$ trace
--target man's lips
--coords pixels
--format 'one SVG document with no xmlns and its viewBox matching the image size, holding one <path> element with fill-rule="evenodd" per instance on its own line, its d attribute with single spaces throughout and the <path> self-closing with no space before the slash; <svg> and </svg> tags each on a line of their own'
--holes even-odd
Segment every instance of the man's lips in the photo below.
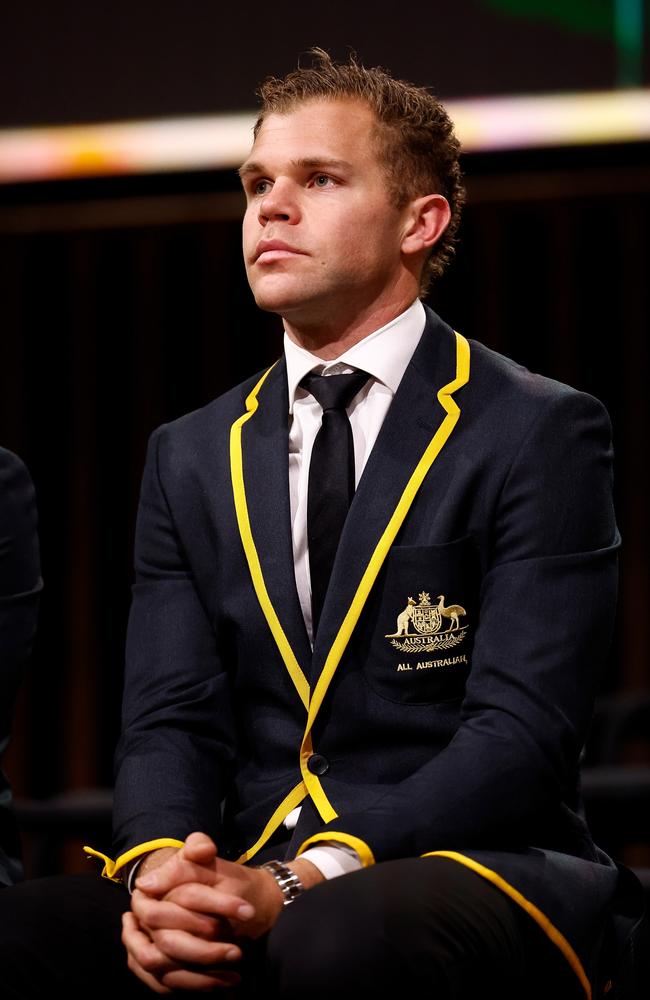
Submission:
<svg viewBox="0 0 650 1000">
<path fill-rule="evenodd" d="M 255 251 L 254 262 L 259 263 L 268 263 L 305 254 L 305 252 L 280 240 L 263 240 L 258 243 Z"/>
</svg>

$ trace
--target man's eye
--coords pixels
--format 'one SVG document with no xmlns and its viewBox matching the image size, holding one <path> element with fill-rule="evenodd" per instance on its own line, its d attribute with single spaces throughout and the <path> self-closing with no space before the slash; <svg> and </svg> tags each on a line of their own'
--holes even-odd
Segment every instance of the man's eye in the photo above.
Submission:
<svg viewBox="0 0 650 1000">
<path fill-rule="evenodd" d="M 322 174 L 318 175 L 314 178 L 314 185 L 317 187 L 326 187 L 333 183 L 332 178 L 327 175 Z"/>
<path fill-rule="evenodd" d="M 269 181 L 265 180 L 260 180 L 255 183 L 253 190 L 256 195 L 263 195 L 268 193 L 269 187 Z"/>
</svg>

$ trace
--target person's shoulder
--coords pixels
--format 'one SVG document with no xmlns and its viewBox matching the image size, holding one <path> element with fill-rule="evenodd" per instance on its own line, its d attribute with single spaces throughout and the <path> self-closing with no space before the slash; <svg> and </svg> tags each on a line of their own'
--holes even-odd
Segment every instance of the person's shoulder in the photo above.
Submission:
<svg viewBox="0 0 650 1000">
<path fill-rule="evenodd" d="M 531 417 L 549 411 L 589 410 L 608 416 L 603 402 L 592 394 L 552 377 L 531 370 L 512 358 L 496 351 L 478 340 L 469 339 L 471 362 L 469 383 L 477 400 L 483 408 L 491 405 L 502 412 L 506 409 L 518 411 Z"/>
<path fill-rule="evenodd" d="M 260 382 L 266 381 L 266 375 L 272 379 L 277 377 L 277 363 L 261 370 L 204 405 L 156 427 L 150 436 L 150 447 L 162 442 L 179 450 L 189 453 L 198 449 L 204 444 L 217 449 L 221 446 L 228 444 L 231 425 L 247 411 L 247 402 Z"/>
<path fill-rule="evenodd" d="M 469 360 L 466 381 L 454 395 L 458 402 L 471 409 L 480 408 L 484 418 L 492 408 L 502 412 L 506 409 L 520 409 L 528 413 L 578 402 L 604 409 L 602 402 L 588 393 L 550 376 L 533 371 L 512 357 L 501 353 L 462 329 L 456 329 L 438 315 L 430 306 L 426 305 L 427 329 L 443 346 L 437 357 L 444 366 L 454 365 L 453 356 L 457 351 L 458 337 L 469 345 Z"/>
<path fill-rule="evenodd" d="M 23 459 L 14 452 L 0 445 L 0 501 L 3 511 L 14 509 L 18 511 L 24 509 L 25 499 L 33 496 L 34 489 L 31 475 Z"/>
<path fill-rule="evenodd" d="M 12 451 L 0 446 L 0 522 L 2 526 L 2 537 L 0 541 L 0 597 L 4 599 L 12 595 L 25 594 L 29 591 L 37 592 L 41 588 L 39 555 L 38 522 L 35 491 L 31 476 L 24 461 Z"/>
<path fill-rule="evenodd" d="M 0 474 L 5 475 L 19 475 L 24 477 L 31 478 L 25 462 L 14 452 L 4 447 L 0 446 Z"/>
</svg>

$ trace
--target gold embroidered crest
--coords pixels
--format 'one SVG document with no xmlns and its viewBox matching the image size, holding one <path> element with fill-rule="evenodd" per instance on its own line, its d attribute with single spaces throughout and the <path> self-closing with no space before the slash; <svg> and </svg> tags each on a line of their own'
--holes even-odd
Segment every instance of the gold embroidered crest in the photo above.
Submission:
<svg viewBox="0 0 650 1000">
<path fill-rule="evenodd" d="M 418 604 L 412 597 L 408 597 L 407 606 L 397 615 L 396 631 L 385 636 L 395 648 L 405 652 L 430 652 L 449 649 L 461 643 L 467 635 L 470 626 L 460 626 L 460 618 L 466 615 L 465 609 L 456 603 L 445 607 L 445 595 L 438 595 L 436 604 L 432 604 L 429 593 L 421 592 L 418 596 Z M 449 628 L 443 629 L 443 621 L 450 621 Z"/>
</svg>

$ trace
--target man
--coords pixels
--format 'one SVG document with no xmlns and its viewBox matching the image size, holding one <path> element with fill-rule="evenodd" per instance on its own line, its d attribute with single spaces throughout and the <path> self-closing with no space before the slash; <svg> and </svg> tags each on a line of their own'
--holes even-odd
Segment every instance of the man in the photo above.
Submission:
<svg viewBox="0 0 650 1000">
<path fill-rule="evenodd" d="M 79 878 L 59 909 L 41 887 L 32 893 L 31 934 L 49 943 L 55 921 L 61 934 L 82 933 L 74 960 L 45 958 L 47 981 L 21 958 L 10 960 L 10 996 L 30 996 L 59 984 L 76 997 L 88 982 L 108 995 L 239 989 L 243 996 L 367 997 L 386 990 L 416 997 L 471 997 L 490 987 L 502 997 L 591 996 L 609 974 L 609 932 L 620 876 L 615 864 L 594 846 L 579 809 L 578 765 L 612 625 L 619 540 L 612 507 L 610 426 L 597 400 L 534 374 L 455 333 L 418 298 L 450 257 L 462 199 L 457 142 L 444 108 L 427 92 L 351 61 L 339 67 L 317 49 L 313 66 L 265 83 L 252 151 L 240 170 L 247 202 L 243 228 L 244 259 L 256 304 L 283 317 L 284 356 L 268 371 L 152 435 L 142 484 L 121 738 L 117 753 L 114 860 L 104 857 L 104 881 Z M 121 912 L 129 975 L 116 958 L 115 928 Z M 20 953 L 25 924 L 14 906 L 13 954 Z"/>
<path fill-rule="evenodd" d="M 20 458 L 7 449 L 0 449 L 0 760 L 9 745 L 15 702 L 34 637 L 41 586 L 37 518 L 34 488 L 30 475 Z M 4 773 L 0 770 L 0 886 L 12 885 L 23 878 L 20 841 L 12 803 L 10 785 Z"/>
</svg>

